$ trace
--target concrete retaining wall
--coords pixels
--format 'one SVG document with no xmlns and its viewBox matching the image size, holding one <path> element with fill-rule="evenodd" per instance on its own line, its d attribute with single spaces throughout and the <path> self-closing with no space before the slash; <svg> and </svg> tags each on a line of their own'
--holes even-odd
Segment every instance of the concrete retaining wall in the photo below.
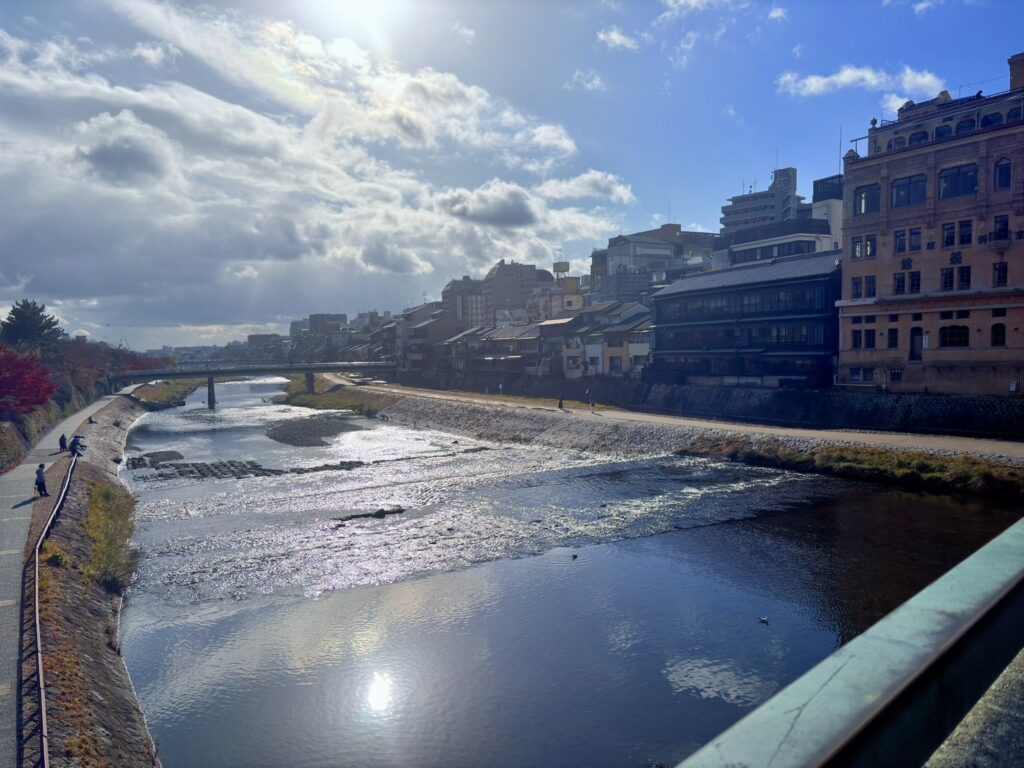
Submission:
<svg viewBox="0 0 1024 768">
<path fill-rule="evenodd" d="M 597 402 L 628 408 L 753 423 L 826 429 L 854 429 L 944 434 L 1024 440 L 1024 398 L 943 395 L 868 393 L 828 390 L 822 391 L 711 387 L 643 383 L 599 377 L 573 381 L 512 377 L 502 380 L 502 391 L 507 394 L 547 398 L 585 401 L 592 395 Z M 404 374 L 399 377 L 403 384 L 439 389 L 458 389 L 498 393 L 498 382 L 494 379 L 461 379 L 456 382 L 452 377 Z"/>
</svg>

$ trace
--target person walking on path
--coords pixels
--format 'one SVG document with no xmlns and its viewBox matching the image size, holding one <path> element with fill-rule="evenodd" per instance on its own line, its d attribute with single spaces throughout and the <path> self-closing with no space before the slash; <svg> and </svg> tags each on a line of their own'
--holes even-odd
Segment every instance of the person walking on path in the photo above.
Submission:
<svg viewBox="0 0 1024 768">
<path fill-rule="evenodd" d="M 559 398 L 558 403 L 558 409 L 560 410 L 564 410 L 564 403 L 563 398 Z"/>
<path fill-rule="evenodd" d="M 49 495 L 46 486 L 46 480 L 44 470 L 44 464 L 40 463 L 38 466 L 35 477 L 36 477 L 35 483 L 37 492 L 40 497 L 48 497 Z"/>
<path fill-rule="evenodd" d="M 594 399 L 590 399 L 590 406 L 591 412 L 592 414 L 596 413 L 596 403 Z"/>
<path fill-rule="evenodd" d="M 65 453 L 68 449 L 68 444 L 67 440 L 66 435 L 62 433 L 59 438 L 59 453 Z"/>
</svg>

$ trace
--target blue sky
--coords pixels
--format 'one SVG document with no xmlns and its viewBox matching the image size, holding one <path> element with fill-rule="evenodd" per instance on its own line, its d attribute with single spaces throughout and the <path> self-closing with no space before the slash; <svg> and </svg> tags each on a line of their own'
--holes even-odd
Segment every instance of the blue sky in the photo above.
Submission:
<svg viewBox="0 0 1024 768">
<path fill-rule="evenodd" d="M 282 329 L 287 320 L 313 312 L 401 308 L 426 296 L 437 297 L 448 278 L 481 273 L 500 256 L 546 265 L 564 255 L 583 271 L 590 250 L 618 232 L 645 229 L 671 219 L 688 228 L 715 230 L 724 199 L 749 185 L 766 186 L 775 163 L 799 168 L 801 192 L 809 195 L 812 180 L 839 171 L 840 140 L 865 135 L 871 116 L 890 116 L 902 100 L 1008 88 L 1007 57 L 1023 49 L 1024 5 L 1008 0 L 861 0 L 843 3 L 730 0 L 447 2 L 325 2 L 167 3 L 150 0 L 85 0 L 41 3 L 6 0 L 0 12 L 0 307 L 25 295 L 47 302 L 71 330 L 147 348 L 161 343 L 220 342 L 250 332 Z"/>
</svg>

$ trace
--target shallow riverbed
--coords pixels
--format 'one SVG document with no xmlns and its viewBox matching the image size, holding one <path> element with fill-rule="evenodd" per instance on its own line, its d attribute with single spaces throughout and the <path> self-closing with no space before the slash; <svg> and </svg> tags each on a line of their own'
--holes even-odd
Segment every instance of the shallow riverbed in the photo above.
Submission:
<svg viewBox="0 0 1024 768">
<path fill-rule="evenodd" d="M 123 619 L 123 650 L 165 766 L 640 766 L 678 761 L 1006 527 L 1015 512 L 816 477 L 675 457 L 619 458 L 520 445 L 508 446 L 362 420 L 318 446 L 296 447 L 267 438 L 268 427 L 310 412 L 268 402 L 279 383 L 218 384 L 218 410 L 208 413 L 198 392 L 186 407 L 147 415 L 129 435 L 128 457 L 173 449 L 188 463 L 253 462 L 286 475 L 160 477 L 160 469 L 125 470 L 122 477 L 140 497 L 136 540 L 145 555 Z M 336 519 L 398 505 L 404 513 L 342 522 Z M 348 470 L 322 466 L 359 463 Z"/>
</svg>

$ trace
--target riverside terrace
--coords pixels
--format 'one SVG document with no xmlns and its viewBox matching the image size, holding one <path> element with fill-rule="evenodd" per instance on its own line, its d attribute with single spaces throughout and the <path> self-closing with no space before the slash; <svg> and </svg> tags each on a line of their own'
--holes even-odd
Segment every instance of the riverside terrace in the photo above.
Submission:
<svg viewBox="0 0 1024 768">
<path fill-rule="evenodd" d="M 112 386 L 163 379 L 185 379 L 206 377 L 208 394 L 207 401 L 209 409 L 215 408 L 215 396 L 214 379 L 220 377 L 267 375 L 285 376 L 303 373 L 308 393 L 314 393 L 314 373 L 373 373 L 388 376 L 393 375 L 397 367 L 393 362 L 337 362 L 290 364 L 259 364 L 222 361 L 172 369 L 159 369 L 132 371 L 110 371 L 108 378 Z"/>
</svg>

